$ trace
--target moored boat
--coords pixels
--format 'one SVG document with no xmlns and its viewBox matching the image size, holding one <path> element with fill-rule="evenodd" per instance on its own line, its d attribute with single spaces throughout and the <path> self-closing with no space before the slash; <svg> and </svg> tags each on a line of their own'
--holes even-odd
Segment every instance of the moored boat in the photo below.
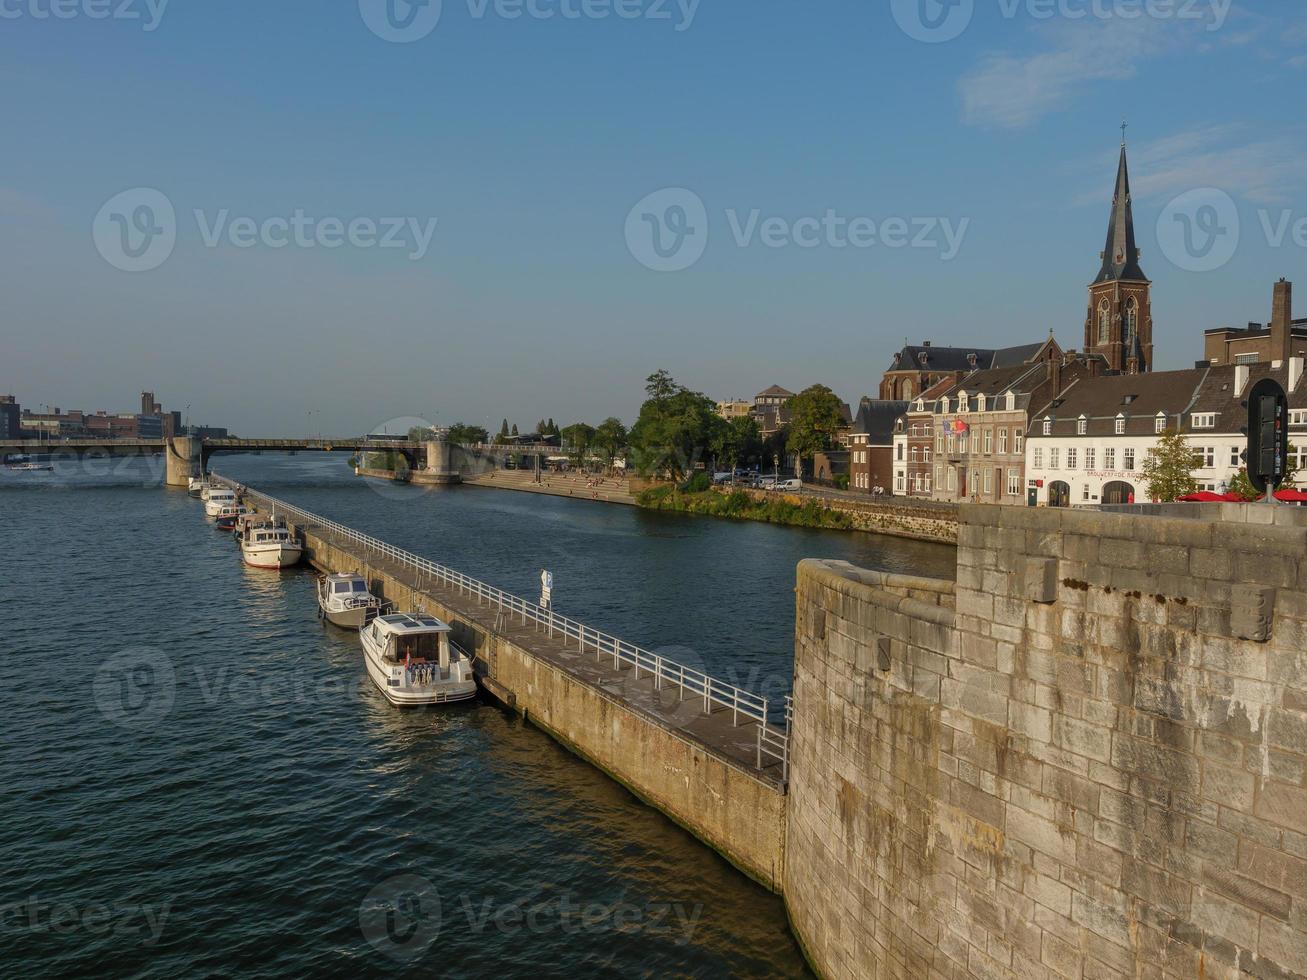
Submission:
<svg viewBox="0 0 1307 980">
<path fill-rule="evenodd" d="M 15 455 L 7 458 L 5 462 L 5 469 L 14 472 L 49 472 L 54 470 L 53 464 L 48 458 L 44 460 L 35 459 L 26 455 Z"/>
<path fill-rule="evenodd" d="M 216 516 L 216 527 L 220 530 L 231 531 L 235 529 L 238 519 L 250 512 L 248 508 L 240 504 L 223 506 Z"/>
<path fill-rule="evenodd" d="M 321 613 L 328 621 L 343 628 L 359 629 L 380 612 L 381 600 L 370 592 L 366 581 L 361 574 L 351 573 L 331 573 L 320 578 L 318 584 L 318 602 Z"/>
<path fill-rule="evenodd" d="M 189 477 L 188 484 L 188 495 L 195 497 L 199 497 L 203 499 L 205 491 L 209 489 L 211 485 L 205 476 Z"/>
<path fill-rule="evenodd" d="M 252 567 L 278 569 L 293 566 L 299 562 L 302 552 L 302 547 L 294 535 L 283 522 L 265 519 L 261 522 L 244 521 L 240 541 L 243 560 Z"/>
<path fill-rule="evenodd" d="M 205 498 L 205 514 L 210 517 L 217 517 L 224 507 L 230 507 L 238 505 L 238 499 L 235 492 L 225 487 L 210 487 Z"/>
<path fill-rule="evenodd" d="M 452 642 L 450 627 L 434 616 L 414 613 L 376 616 L 359 633 L 368 675 L 391 704 L 398 706 L 420 706 L 460 702 L 475 698 L 476 688 L 470 657 Z"/>
</svg>

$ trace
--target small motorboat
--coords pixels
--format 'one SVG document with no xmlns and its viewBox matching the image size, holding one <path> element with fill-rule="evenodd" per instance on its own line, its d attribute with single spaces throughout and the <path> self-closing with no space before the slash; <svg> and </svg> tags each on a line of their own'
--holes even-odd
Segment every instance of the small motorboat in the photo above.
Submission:
<svg viewBox="0 0 1307 980">
<path fill-rule="evenodd" d="M 318 602 L 321 615 L 335 625 L 349 629 L 360 629 L 379 613 L 382 605 L 381 600 L 370 592 L 366 581 L 362 575 L 353 572 L 328 574 L 320 578 L 318 584 Z"/>
<path fill-rule="evenodd" d="M 249 513 L 249 508 L 240 504 L 223 506 L 216 516 L 215 525 L 217 529 L 227 531 L 234 531 L 239 518 Z"/>
<path fill-rule="evenodd" d="M 359 633 L 368 675 L 390 703 L 400 707 L 445 704 L 471 700 L 477 695 L 471 660 L 451 639 L 451 628 L 433 615 L 415 614 L 384 614 L 373 618 Z"/>
<path fill-rule="evenodd" d="M 204 499 L 204 493 L 213 485 L 208 482 L 207 477 L 203 476 L 189 478 L 188 483 L 188 493 L 190 496 L 197 497 Z"/>
<path fill-rule="evenodd" d="M 230 507 L 235 506 L 239 503 L 237 495 L 234 491 L 224 487 L 210 487 L 205 498 L 205 510 L 206 516 L 217 517 L 224 507 Z"/>
<path fill-rule="evenodd" d="M 252 567 L 278 569 L 292 566 L 298 563 L 302 554 L 302 546 L 283 521 L 265 518 L 261 521 L 244 521 L 240 541 L 243 560 Z"/>
<path fill-rule="evenodd" d="M 49 459 L 41 460 L 25 455 L 15 455 L 7 458 L 5 462 L 5 469 L 14 472 L 50 472 L 54 470 L 53 464 Z"/>
</svg>

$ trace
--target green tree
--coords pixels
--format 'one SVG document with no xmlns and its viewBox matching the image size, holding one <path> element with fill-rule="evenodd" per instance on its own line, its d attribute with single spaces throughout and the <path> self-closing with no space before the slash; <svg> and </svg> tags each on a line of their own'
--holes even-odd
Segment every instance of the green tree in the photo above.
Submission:
<svg viewBox="0 0 1307 980">
<path fill-rule="evenodd" d="M 489 441 L 489 433 L 485 428 L 461 422 L 457 422 L 450 427 L 448 434 L 448 441 L 452 443 L 466 444 L 475 443 L 485 443 Z"/>
<path fill-rule="evenodd" d="M 428 427 L 413 427 L 408 430 L 407 436 L 407 440 L 411 442 L 423 442 L 431 440 L 433 437 L 432 429 Z"/>
<path fill-rule="evenodd" d="M 714 441 L 710 447 L 719 465 L 724 465 L 732 468 L 760 457 L 763 445 L 759 427 L 755 419 L 748 416 L 740 416 L 728 420 L 725 425 L 718 427 Z"/>
<path fill-rule="evenodd" d="M 594 448 L 603 455 L 610 466 L 614 460 L 626 447 L 628 436 L 628 431 L 622 422 L 614 417 L 608 417 L 594 430 L 593 443 Z"/>
<path fill-rule="evenodd" d="M 1262 494 L 1253 487 L 1246 468 L 1240 468 L 1239 472 L 1230 482 L 1229 491 L 1237 494 L 1247 501 L 1257 500 Z M 1280 488 L 1290 487 L 1294 484 L 1297 474 L 1297 452 L 1294 446 L 1290 443 L 1285 462 L 1285 473 Z"/>
<path fill-rule="evenodd" d="M 789 452 L 809 459 L 816 453 L 829 449 L 835 441 L 836 435 L 843 422 L 841 410 L 842 403 L 830 388 L 823 385 L 812 385 L 787 402 L 791 415 L 786 446 Z"/>
<path fill-rule="evenodd" d="M 578 466 L 583 465 L 596 432 L 595 428 L 583 423 L 579 422 L 568 426 L 561 430 L 561 438 L 565 446 L 571 448 L 571 454 Z"/>
<path fill-rule="evenodd" d="M 1188 443 L 1179 430 L 1169 429 L 1159 437 L 1157 445 L 1149 450 L 1141 468 L 1141 475 L 1148 485 L 1151 497 L 1162 502 L 1173 502 L 1179 497 L 1194 493 L 1199 489 L 1192 471 L 1202 464 L 1202 457 Z"/>
<path fill-rule="evenodd" d="M 717 415 L 715 403 L 704 394 L 691 391 L 675 382 L 666 371 L 659 370 L 647 379 L 646 390 L 648 397 L 641 408 L 639 417 L 629 432 L 629 442 L 637 469 L 646 474 L 665 472 L 679 481 L 709 452 L 725 422 Z"/>
<path fill-rule="evenodd" d="M 511 428 L 511 436 L 515 437 L 519 436 L 519 432 L 518 427 L 516 423 L 514 423 Z"/>
</svg>

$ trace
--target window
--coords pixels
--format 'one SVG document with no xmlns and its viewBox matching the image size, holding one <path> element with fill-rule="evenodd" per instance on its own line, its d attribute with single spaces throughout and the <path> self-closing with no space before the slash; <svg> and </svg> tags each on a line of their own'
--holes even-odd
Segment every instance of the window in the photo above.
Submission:
<svg viewBox="0 0 1307 980">
<path fill-rule="evenodd" d="M 1032 453 L 1032 467 L 1038 469 L 1043 469 L 1043 449 L 1039 447 L 1034 447 Z"/>
<path fill-rule="evenodd" d="M 1082 500 L 1086 502 L 1090 500 L 1090 491 L 1089 484 L 1087 483 L 1083 485 L 1082 496 Z"/>
<path fill-rule="evenodd" d="M 905 447 L 903 443 L 898 443 L 896 446 L 896 457 L 898 461 L 903 461 L 904 457 Z"/>
<path fill-rule="evenodd" d="M 1052 434 L 1052 419 L 1046 417 L 1043 422 L 1043 426 L 1042 431 L 1045 436 Z"/>
<path fill-rule="evenodd" d="M 957 488 L 956 484 L 957 472 L 955 468 L 950 467 L 948 471 L 948 490 L 955 491 Z"/>
<path fill-rule="evenodd" d="M 1083 435 L 1087 434 L 1087 421 L 1086 417 L 1082 415 L 1077 422 L 1077 435 Z"/>
<path fill-rule="evenodd" d="M 969 433 L 964 431 L 959 436 L 958 443 L 959 453 L 964 454 L 968 452 Z"/>
<path fill-rule="evenodd" d="M 929 472 L 925 473 L 924 488 L 924 493 L 930 493 L 932 488 L 931 483 L 931 477 Z"/>
<path fill-rule="evenodd" d="M 1120 414 L 1116 417 L 1114 430 L 1116 435 L 1121 435 L 1125 434 L 1126 424 L 1126 420 L 1125 416 Z"/>
<path fill-rule="evenodd" d="M 1077 468 L 1078 456 L 1078 452 L 1076 448 L 1067 448 L 1066 455 L 1067 468 L 1073 470 Z"/>
<path fill-rule="evenodd" d="M 947 450 L 950 455 L 954 454 L 956 449 L 956 438 L 954 433 L 950 432 L 947 438 Z"/>
<path fill-rule="evenodd" d="M 1237 365 L 1241 364 L 1246 365 L 1259 363 L 1259 356 L 1255 353 L 1236 354 L 1234 363 Z"/>
<path fill-rule="evenodd" d="M 946 396 L 940 399 L 938 409 L 940 413 L 948 414 L 950 401 Z"/>
<path fill-rule="evenodd" d="M 978 404 L 977 411 L 982 412 L 986 412 L 987 401 L 986 397 L 983 393 L 978 396 Z"/>
<path fill-rule="evenodd" d="M 1230 466 L 1236 469 L 1242 467 L 1242 461 L 1240 457 L 1241 451 L 1238 445 L 1230 447 Z"/>
<path fill-rule="evenodd" d="M 1123 468 L 1127 471 L 1133 471 L 1135 463 L 1135 448 L 1125 448 L 1123 451 Z"/>
<path fill-rule="evenodd" d="M 1091 471 L 1096 469 L 1096 449 L 1092 447 L 1085 448 L 1085 469 Z"/>
<path fill-rule="evenodd" d="M 1021 491 L 1020 480 L 1020 473 L 1016 470 L 1009 470 L 1007 478 L 1007 493 L 1014 496 L 1019 495 Z"/>
<path fill-rule="evenodd" d="M 919 461 L 919 455 L 918 448 L 915 446 L 911 448 L 911 462 L 915 464 Z"/>
<path fill-rule="evenodd" d="M 1161 412 L 1155 417 L 1154 428 L 1155 433 L 1163 433 L 1166 429 L 1166 417 Z"/>
<path fill-rule="evenodd" d="M 1104 469 L 1111 470 L 1115 469 L 1116 461 L 1116 450 L 1113 448 L 1105 448 L 1104 453 Z"/>
<path fill-rule="evenodd" d="M 1216 447 L 1198 447 L 1197 452 L 1201 457 L 1201 467 L 1210 469 L 1215 467 L 1215 461 Z"/>
<path fill-rule="evenodd" d="M 935 481 L 935 485 L 942 487 L 944 484 L 943 471 L 943 467 L 936 467 Z"/>
<path fill-rule="evenodd" d="M 1016 397 L 1014 392 L 1008 392 L 1006 398 L 1006 408 L 1009 412 L 1015 410 L 1016 404 Z"/>
<path fill-rule="evenodd" d="M 1216 417 L 1215 413 L 1194 413 L 1192 416 L 1192 424 L 1194 429 L 1210 429 L 1215 427 L 1215 423 Z"/>
<path fill-rule="evenodd" d="M 943 452 L 944 446 L 944 438 L 942 434 L 937 434 L 935 442 L 936 452 L 938 453 Z"/>
<path fill-rule="evenodd" d="M 1059 469 L 1060 463 L 1060 450 L 1057 448 L 1051 448 L 1049 451 L 1049 468 L 1054 470 Z"/>
<path fill-rule="evenodd" d="M 969 411 L 969 398 L 966 392 L 961 392 L 958 397 L 958 409 L 959 413 L 965 413 Z"/>
<path fill-rule="evenodd" d="M 923 449 L 923 462 L 929 464 L 931 460 L 931 452 L 928 446 Z"/>
<path fill-rule="evenodd" d="M 1004 455 L 1007 453 L 1008 429 L 1000 429 L 998 432 L 998 439 L 997 450 L 1000 455 Z"/>
<path fill-rule="evenodd" d="M 1289 423 L 1292 425 L 1307 425 L 1307 410 L 1298 409 L 1300 410 L 1290 410 L 1289 415 Z"/>
<path fill-rule="evenodd" d="M 1138 312 L 1137 300 L 1132 296 L 1126 304 L 1124 320 L 1124 335 L 1127 345 L 1127 356 L 1133 355 L 1133 348 L 1137 330 Z"/>
<path fill-rule="evenodd" d="M 993 471 L 989 469 L 984 470 L 984 493 L 987 495 L 991 495 L 993 490 Z"/>
<path fill-rule="evenodd" d="M 1100 303 L 1098 314 L 1098 343 L 1103 346 L 1109 342 L 1111 317 L 1109 302 L 1105 297 Z"/>
<path fill-rule="evenodd" d="M 987 427 L 984 431 L 984 453 L 988 455 L 992 454 L 993 446 L 993 430 Z"/>
<path fill-rule="evenodd" d="M 1024 433 L 1020 430 L 1016 430 L 1014 433 L 1014 445 L 1013 449 L 1014 453 L 1019 454 L 1023 453 L 1023 447 Z"/>
<path fill-rule="evenodd" d="M 895 490 L 899 493 L 904 493 L 906 486 L 906 479 L 905 475 L 901 470 L 895 473 Z"/>
</svg>

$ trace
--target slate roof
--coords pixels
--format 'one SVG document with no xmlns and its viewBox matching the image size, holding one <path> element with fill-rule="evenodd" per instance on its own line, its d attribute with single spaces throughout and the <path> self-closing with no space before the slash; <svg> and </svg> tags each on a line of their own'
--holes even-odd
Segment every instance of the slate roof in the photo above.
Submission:
<svg viewBox="0 0 1307 980">
<path fill-rule="evenodd" d="M 1235 388 L 1235 377 L 1239 367 L 1232 365 L 1222 365 L 1211 368 L 1183 422 L 1183 429 L 1187 432 L 1221 434 L 1239 433 L 1248 422 L 1248 410 L 1242 403 L 1256 383 L 1266 378 L 1273 378 L 1286 390 L 1289 409 L 1307 409 L 1307 378 L 1300 379 L 1295 391 L 1289 390 L 1287 365 L 1273 369 L 1268 362 L 1248 365 L 1248 379 L 1240 389 Z M 1194 430 L 1191 417 L 1195 413 L 1211 413 L 1216 415 L 1214 427 Z"/>
<path fill-rule="evenodd" d="M 853 422 L 852 434 L 868 434 L 868 445 L 888 445 L 892 443 L 895 420 L 906 411 L 910 403 L 906 401 L 875 399 L 864 399 L 860 402 L 858 412 Z"/>
<path fill-rule="evenodd" d="M 1148 281 L 1139 265 L 1139 251 L 1135 238 L 1125 142 L 1121 146 L 1118 171 L 1102 264 L 1095 283 L 1123 280 Z"/>
<path fill-rule="evenodd" d="M 766 389 L 758 393 L 754 398 L 771 397 L 779 396 L 788 398 L 793 397 L 795 393 L 791 392 L 784 388 L 773 384 Z"/>
<path fill-rule="evenodd" d="M 1030 438 L 1043 436 L 1043 421 L 1046 414 L 1053 417 L 1052 437 L 1076 436 L 1079 418 L 1083 414 L 1088 422 L 1085 437 L 1114 435 L 1116 418 L 1120 412 L 1126 416 L 1125 435 L 1152 435 L 1155 431 L 1155 417 L 1159 411 L 1168 416 L 1168 426 L 1175 426 L 1179 416 L 1189 412 L 1198 395 L 1199 388 L 1211 369 L 1202 368 L 1131 375 L 1117 375 L 1083 378 L 1073 383 L 1050 405 L 1031 418 Z"/>
<path fill-rule="evenodd" d="M 1025 364 L 1035 358 L 1048 341 L 996 349 L 971 347 L 944 347 L 921 345 L 905 345 L 895 356 L 888 371 L 919 371 L 924 370 L 944 372 L 961 371 L 966 372 Z M 921 359 L 923 353 L 927 360 L 923 363 Z"/>
</svg>

